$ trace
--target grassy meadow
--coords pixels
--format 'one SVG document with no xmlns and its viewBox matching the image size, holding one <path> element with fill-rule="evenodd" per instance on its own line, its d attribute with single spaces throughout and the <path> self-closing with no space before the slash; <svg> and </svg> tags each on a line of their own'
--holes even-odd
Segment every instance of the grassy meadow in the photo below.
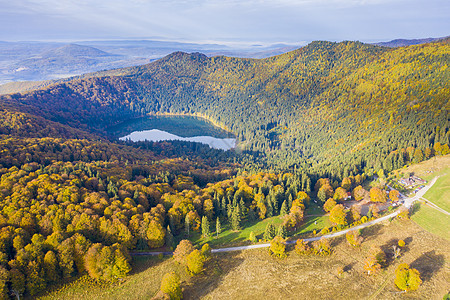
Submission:
<svg viewBox="0 0 450 300">
<path fill-rule="evenodd" d="M 424 229 L 432 233 L 442 237 L 450 241 L 450 216 L 447 215 L 423 203 L 419 203 L 415 208 L 415 211 L 411 217 L 411 219 Z"/>
<path fill-rule="evenodd" d="M 212 236 L 208 239 L 201 238 L 201 232 L 190 232 L 190 239 L 194 245 L 200 246 L 208 242 L 212 248 L 248 245 L 252 243 L 248 239 L 251 232 L 253 231 L 258 240 L 262 240 L 265 229 L 268 224 L 274 224 L 276 231 L 283 221 L 282 217 L 277 216 L 276 216 L 262 220 L 258 220 L 253 222 L 243 222 L 241 231 L 232 231 L 230 224 L 221 224 L 222 228 L 222 232 L 218 235 L 215 234 L 215 222 L 212 222 L 211 226 Z M 311 204 L 305 211 L 305 219 L 304 224 L 298 228 L 298 230 L 289 234 L 291 236 L 295 236 L 309 234 L 313 233 L 314 230 L 319 231 L 325 227 L 330 227 L 331 225 L 329 218 L 322 209 L 312 202 Z M 177 240 L 185 239 L 185 234 L 177 236 Z"/>
</svg>

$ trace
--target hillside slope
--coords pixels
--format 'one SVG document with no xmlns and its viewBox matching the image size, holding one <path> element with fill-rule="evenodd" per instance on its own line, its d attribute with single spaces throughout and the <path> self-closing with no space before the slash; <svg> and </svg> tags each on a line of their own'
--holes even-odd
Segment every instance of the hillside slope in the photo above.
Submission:
<svg viewBox="0 0 450 300">
<path fill-rule="evenodd" d="M 417 147 L 423 151 L 437 142 L 445 145 L 449 140 L 449 100 L 450 93 L 448 61 L 450 61 L 450 46 L 445 42 L 391 49 L 354 42 L 314 42 L 303 48 L 281 55 L 261 60 L 220 57 L 209 58 L 201 54 L 175 53 L 148 65 L 123 69 L 124 76 L 107 76 L 74 80 L 42 90 L 21 95 L 3 96 L 0 101 L 30 113 L 34 113 L 64 124 L 101 131 L 107 126 L 136 115 L 162 112 L 203 114 L 230 128 L 238 137 L 242 150 L 252 153 L 277 166 L 314 166 L 318 172 L 339 176 L 343 169 L 354 170 L 369 167 L 382 168 L 384 156 L 395 150 L 410 147 Z"/>
</svg>

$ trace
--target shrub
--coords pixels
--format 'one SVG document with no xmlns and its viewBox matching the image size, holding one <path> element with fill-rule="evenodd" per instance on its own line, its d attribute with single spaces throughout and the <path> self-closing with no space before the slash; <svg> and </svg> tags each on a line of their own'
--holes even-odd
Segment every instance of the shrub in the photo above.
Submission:
<svg viewBox="0 0 450 300">
<path fill-rule="evenodd" d="M 332 251 L 331 252 L 331 247 L 328 239 L 322 237 L 321 239 L 314 242 L 313 245 L 315 254 L 320 255 L 330 255 Z"/>
<path fill-rule="evenodd" d="M 298 239 L 295 246 L 295 251 L 300 254 L 308 254 L 312 251 L 311 250 L 307 242 L 302 239 Z"/>
<path fill-rule="evenodd" d="M 161 291 L 169 296 L 171 300 L 175 300 L 182 299 L 183 297 L 181 288 L 181 284 L 179 276 L 173 272 L 171 273 L 166 273 L 163 277 L 161 283 Z"/>
<path fill-rule="evenodd" d="M 352 230 L 352 231 L 347 232 L 346 237 L 348 244 L 354 247 L 360 247 L 363 240 L 363 239 L 360 235 L 359 231 Z"/>
<path fill-rule="evenodd" d="M 286 257 L 286 248 L 285 239 L 279 236 L 276 236 L 271 242 L 270 244 L 269 251 L 270 254 L 277 257 L 282 258 Z"/>
<path fill-rule="evenodd" d="M 196 249 L 190 253 L 186 258 L 186 266 L 188 270 L 188 272 L 192 275 L 196 275 L 202 273 L 204 269 L 205 257 L 198 249 Z"/>
</svg>

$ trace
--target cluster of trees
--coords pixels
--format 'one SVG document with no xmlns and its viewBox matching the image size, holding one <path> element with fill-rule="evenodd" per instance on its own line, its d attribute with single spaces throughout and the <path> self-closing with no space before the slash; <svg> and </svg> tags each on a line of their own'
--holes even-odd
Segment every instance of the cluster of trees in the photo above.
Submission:
<svg viewBox="0 0 450 300">
<path fill-rule="evenodd" d="M 323 238 L 319 239 L 319 240 L 312 242 L 312 247 L 309 242 L 302 240 L 304 239 L 298 239 L 295 246 L 295 250 L 298 254 L 307 255 L 312 255 L 310 254 L 319 255 L 329 255 L 332 253 L 332 249 L 330 244 L 329 239 Z"/>
<path fill-rule="evenodd" d="M 195 194 L 201 190 L 198 185 L 231 177 L 235 172 L 226 168 L 222 162 L 213 167 L 194 159 L 169 159 L 150 151 L 105 142 L 72 139 L 5 137 L 0 140 L 2 147 L 0 174 L 0 267 L 5 279 L 2 284 L 3 297 L 10 293 L 34 295 L 56 281 L 86 273 L 95 279 L 103 281 L 114 281 L 127 275 L 130 270 L 128 250 L 133 249 L 145 249 L 163 246 L 168 240 L 167 230 L 170 232 L 170 219 L 166 212 L 173 206 L 165 200 L 186 190 Z M 197 214 L 196 209 L 192 206 L 189 212 Z M 198 198 L 201 206 L 205 199 Z M 203 210 L 198 211 L 203 216 Z"/>
<path fill-rule="evenodd" d="M 211 249 L 208 244 L 204 244 L 200 250 L 196 249 L 189 240 L 181 240 L 173 254 L 173 260 L 178 263 L 186 267 L 187 272 L 192 276 L 200 274 L 205 270 L 204 266 L 211 258 Z M 181 286 L 180 277 L 174 272 L 167 273 L 162 277 L 160 292 L 156 297 L 163 299 L 181 299 L 183 298 L 183 294 Z"/>
<path fill-rule="evenodd" d="M 60 278 L 68 278 L 85 273 L 98 280 L 113 281 L 123 277 L 130 271 L 128 250 L 173 246 L 174 235 L 183 235 L 190 230 L 199 231 L 203 229 L 205 235 L 211 235 L 210 224 L 216 224 L 216 232 L 221 230 L 221 222 L 229 222 L 234 229 L 239 229 L 249 220 L 255 221 L 276 215 L 285 214 L 286 224 L 296 227 L 302 221 L 303 211 L 309 200 L 309 195 L 299 189 L 312 183 L 305 173 L 248 173 L 242 170 L 239 175 L 223 161 L 217 160 L 213 166 L 202 160 L 197 160 L 195 156 L 188 159 L 166 158 L 159 152 L 101 141 L 69 139 L 6 137 L 0 140 L 4 146 L 0 174 L 0 263 L 6 275 L 3 288 L 5 293 L 14 290 L 19 294 L 36 294 Z M 193 275 L 201 271 L 201 257 L 195 250 L 187 261 L 187 267 Z"/>
<path fill-rule="evenodd" d="M 189 240 L 182 240 L 178 245 L 173 254 L 173 259 L 177 262 L 185 266 L 190 275 L 198 275 L 204 271 L 204 264 L 210 259 L 211 253 L 211 249 L 208 244 L 204 244 L 200 250 L 196 249 Z"/>
</svg>

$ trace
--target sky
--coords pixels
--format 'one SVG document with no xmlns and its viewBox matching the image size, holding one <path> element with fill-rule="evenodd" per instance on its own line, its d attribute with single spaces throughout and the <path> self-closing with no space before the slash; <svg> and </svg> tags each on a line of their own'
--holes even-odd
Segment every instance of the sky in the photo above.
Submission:
<svg viewBox="0 0 450 300">
<path fill-rule="evenodd" d="M 450 0 L 205 0 L 0 0 L 0 41 L 41 41 L 62 40 L 67 41 L 109 39 L 152 39 L 206 43 L 213 42 L 230 43 L 234 42 L 263 43 L 301 43 L 314 40 L 328 40 L 332 41 L 357 40 L 367 42 L 386 41 L 398 38 L 411 38 L 441 37 L 450 35 Z"/>
</svg>

